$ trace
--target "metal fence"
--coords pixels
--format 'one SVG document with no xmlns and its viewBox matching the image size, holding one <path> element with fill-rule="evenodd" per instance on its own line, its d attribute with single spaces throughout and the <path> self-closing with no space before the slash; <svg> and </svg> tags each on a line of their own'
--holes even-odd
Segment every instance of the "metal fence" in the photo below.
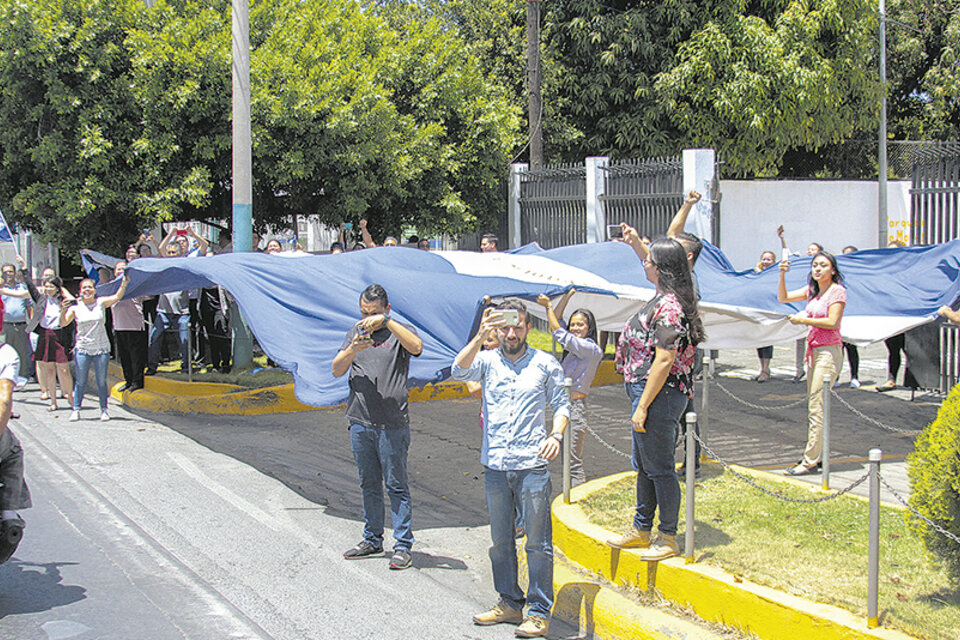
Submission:
<svg viewBox="0 0 960 640">
<path fill-rule="evenodd" d="M 611 224 L 623 221 L 636 228 L 639 234 L 654 238 L 664 234 L 675 214 L 684 201 L 682 163 L 680 156 L 633 161 L 622 161 L 605 168 L 604 193 L 601 197 L 607 221 Z"/>
<path fill-rule="evenodd" d="M 922 245 L 946 242 L 960 237 L 960 161 L 960 142 L 923 142 L 908 148 L 912 165 L 911 212 L 911 245 Z"/>
<path fill-rule="evenodd" d="M 523 171 L 520 176 L 520 230 L 521 244 L 536 242 L 546 249 L 587 242 L 586 197 L 586 170 L 584 165 L 548 165 L 541 169 Z"/>
</svg>

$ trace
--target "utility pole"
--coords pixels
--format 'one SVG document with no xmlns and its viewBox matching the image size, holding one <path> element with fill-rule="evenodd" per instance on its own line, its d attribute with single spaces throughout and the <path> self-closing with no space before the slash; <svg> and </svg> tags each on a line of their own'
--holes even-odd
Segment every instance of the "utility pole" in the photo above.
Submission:
<svg viewBox="0 0 960 640">
<path fill-rule="evenodd" d="M 878 247 L 887 247 L 888 230 L 887 183 L 887 98 L 886 75 L 886 45 L 885 0 L 879 0 L 879 69 L 881 98 L 880 103 L 878 169 Z"/>
<path fill-rule="evenodd" d="M 528 98 L 528 112 L 530 143 L 530 169 L 539 169 L 543 164 L 542 110 L 541 87 L 540 40 L 540 0 L 528 0 L 526 7 L 527 54 Z"/>
<path fill-rule="evenodd" d="M 232 190 L 233 205 L 232 210 L 232 230 L 233 252 L 252 251 L 252 167 L 250 107 L 249 14 L 248 0 L 232 0 L 232 171 L 233 175 Z M 234 343 L 233 348 L 233 369 L 248 368 L 252 363 L 252 337 L 238 309 L 234 309 L 233 318 Z"/>
</svg>

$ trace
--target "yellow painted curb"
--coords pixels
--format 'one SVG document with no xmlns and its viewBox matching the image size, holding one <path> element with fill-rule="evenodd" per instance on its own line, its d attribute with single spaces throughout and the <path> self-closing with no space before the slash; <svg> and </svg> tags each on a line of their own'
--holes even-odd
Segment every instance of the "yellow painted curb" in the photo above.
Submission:
<svg viewBox="0 0 960 640">
<path fill-rule="evenodd" d="M 111 388 L 111 396 L 125 406 L 157 412 L 196 413 L 223 415 L 255 415 L 309 411 L 332 407 L 316 407 L 299 402 L 294 393 L 293 384 L 257 389 L 250 389 L 232 384 L 178 381 L 158 376 L 147 376 L 143 390 L 122 393 L 118 391 L 120 383 Z M 445 381 L 410 389 L 408 397 L 413 402 L 465 398 L 470 397 L 466 384 L 458 381 Z M 603 361 L 593 382 L 594 386 L 622 382 L 622 376 L 614 372 L 612 361 Z M 110 375 L 122 380 L 119 366 L 111 363 Z"/>
<path fill-rule="evenodd" d="M 673 558 L 657 563 L 641 562 L 638 551 L 620 551 L 606 545 L 605 541 L 615 534 L 588 521 L 577 501 L 615 481 L 632 476 L 634 472 L 625 472 L 580 485 L 571 494 L 572 504 L 564 504 L 561 496 L 555 500 L 552 507 L 554 544 L 569 559 L 615 584 L 630 585 L 646 590 L 655 589 L 665 598 L 682 606 L 688 606 L 702 618 L 738 628 L 766 640 L 795 640 L 799 638 L 815 638 L 819 640 L 910 640 L 911 636 L 889 629 L 869 629 L 865 620 L 837 607 L 813 602 L 760 585 L 737 580 L 731 575 L 712 567 L 685 563 L 683 558 Z"/>
<path fill-rule="evenodd" d="M 555 594 L 553 616 L 562 620 L 585 632 L 582 637 L 609 640 L 675 640 L 679 639 L 702 640 L 721 640 L 719 636 L 700 626 L 650 607 L 639 604 L 612 589 L 592 582 L 560 560 L 554 560 L 554 584 Z"/>
</svg>

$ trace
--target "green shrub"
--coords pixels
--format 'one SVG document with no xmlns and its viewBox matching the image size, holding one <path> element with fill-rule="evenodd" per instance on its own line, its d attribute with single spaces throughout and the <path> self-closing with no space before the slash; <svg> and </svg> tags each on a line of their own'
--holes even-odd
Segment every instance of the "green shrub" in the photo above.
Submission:
<svg viewBox="0 0 960 640">
<path fill-rule="evenodd" d="M 915 509 L 944 529 L 956 535 L 960 535 L 960 384 L 951 391 L 941 408 L 936 419 L 924 429 L 915 442 L 915 451 L 908 458 L 909 477 L 912 491 L 910 502 Z M 918 519 L 912 518 L 913 525 L 923 534 L 927 550 L 943 563 L 953 581 L 960 582 L 960 544 L 939 533 Z"/>
</svg>

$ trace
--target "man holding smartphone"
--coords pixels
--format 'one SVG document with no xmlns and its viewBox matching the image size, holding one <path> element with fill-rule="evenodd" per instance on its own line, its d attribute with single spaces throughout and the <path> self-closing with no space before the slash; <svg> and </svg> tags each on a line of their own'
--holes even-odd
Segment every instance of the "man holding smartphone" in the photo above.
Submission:
<svg viewBox="0 0 960 640">
<path fill-rule="evenodd" d="M 333 376 L 340 377 L 349 371 L 349 395 L 346 412 L 350 427 L 351 446 L 358 469 L 362 495 L 364 521 L 363 540 L 343 554 L 346 559 L 358 559 L 383 553 L 384 513 L 383 486 L 389 495 L 395 544 L 390 569 L 405 569 L 413 565 L 410 550 L 414 541 L 412 530 L 412 505 L 407 476 L 407 455 L 410 439 L 407 382 L 410 358 L 420 355 L 423 343 L 413 327 L 402 324 L 390 317 L 390 306 L 386 292 L 380 284 L 371 284 L 360 295 L 360 309 L 362 318 L 348 333 L 332 364 Z"/>
<path fill-rule="evenodd" d="M 489 610 L 473 617 L 476 625 L 517 624 L 516 636 L 525 638 L 546 636 L 553 602 L 553 558 L 550 501 L 552 489 L 548 463 L 559 455 L 562 436 L 569 422 L 570 402 L 561 365 L 549 354 L 528 347 L 526 339 L 531 323 L 525 305 L 519 299 L 509 298 L 485 312 L 477 334 L 455 358 L 452 375 L 457 380 L 482 382 L 484 427 L 481 455 L 492 542 L 490 551 L 495 587 L 500 596 L 500 601 Z M 529 585 L 526 595 L 519 586 L 515 537 L 515 513 L 520 514 L 525 530 Z M 484 342 L 493 331 L 498 335 L 500 349 L 480 352 Z M 546 404 L 554 410 L 552 429 L 548 431 L 545 422 Z M 529 604 L 529 614 L 523 618 L 524 604 Z"/>
</svg>

